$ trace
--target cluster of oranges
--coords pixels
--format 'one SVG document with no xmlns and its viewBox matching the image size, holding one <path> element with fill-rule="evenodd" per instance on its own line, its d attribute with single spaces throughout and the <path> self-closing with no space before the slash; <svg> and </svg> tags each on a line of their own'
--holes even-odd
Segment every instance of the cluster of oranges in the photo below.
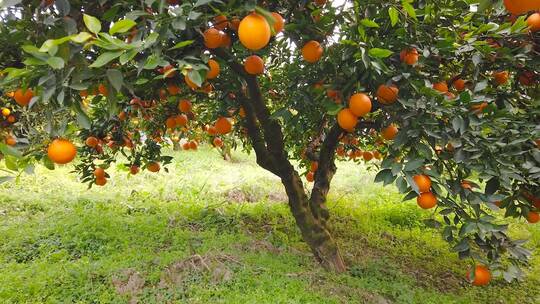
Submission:
<svg viewBox="0 0 540 304">
<path fill-rule="evenodd" d="M 367 162 L 368 162 L 374 159 L 381 160 L 383 155 L 378 150 L 370 151 L 364 151 L 358 148 L 360 142 L 359 139 L 350 135 L 346 135 L 341 137 L 340 142 L 336 149 L 336 155 L 341 158 L 348 156 L 349 160 L 353 161 L 357 159 L 362 159 Z M 380 140 L 376 142 L 376 146 L 381 146 L 384 144 Z M 372 133 L 375 133 L 374 129 Z"/>
<path fill-rule="evenodd" d="M 12 124 L 16 122 L 16 117 L 14 116 L 9 108 L 2 108 L 0 112 L 1 112 L 0 119 L 3 119 L 0 123 L 1 124 L 5 124 L 7 125 Z M 9 145 L 10 146 L 15 146 L 17 143 L 17 139 L 12 135 L 11 134 L 7 134 L 4 139 L 5 144 Z"/>
<path fill-rule="evenodd" d="M 306 180 L 309 182 L 313 182 L 315 178 L 315 174 L 318 169 L 319 165 L 318 162 L 314 161 L 310 163 L 310 169 L 306 175 Z"/>
<path fill-rule="evenodd" d="M 437 198 L 431 191 L 431 183 L 432 185 L 431 179 L 426 175 L 424 174 L 414 175 L 413 180 L 419 190 L 420 194 L 417 198 L 417 204 L 423 209 L 431 209 L 437 205 Z"/>
<path fill-rule="evenodd" d="M 371 100 L 369 96 L 363 93 L 356 93 L 351 96 L 349 100 L 348 107 L 343 109 L 338 113 L 337 118 L 338 123 L 341 128 L 349 132 L 353 132 L 358 122 L 358 117 L 364 117 L 370 112 L 372 108 L 372 104 Z"/>
</svg>

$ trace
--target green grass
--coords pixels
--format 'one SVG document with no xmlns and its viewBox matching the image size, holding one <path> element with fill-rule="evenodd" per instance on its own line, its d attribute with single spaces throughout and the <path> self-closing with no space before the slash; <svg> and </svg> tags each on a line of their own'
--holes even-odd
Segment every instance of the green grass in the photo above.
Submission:
<svg viewBox="0 0 540 304">
<path fill-rule="evenodd" d="M 430 216 L 429 212 L 419 210 L 413 202 L 401 203 L 401 197 L 393 187 L 384 187 L 372 183 L 373 175 L 361 167 L 342 162 L 328 200 L 336 236 L 350 269 L 348 273 L 337 275 L 321 270 L 302 241 L 285 204 L 285 196 L 278 179 L 256 166 L 252 156 L 236 153 L 233 162 L 224 162 L 215 151 L 204 149 L 197 153 L 178 153 L 169 173 L 152 174 L 144 173 L 131 178 L 122 170 L 108 170 L 112 177 L 106 187 L 87 190 L 66 167 L 52 172 L 39 167 L 35 175 L 24 176 L 16 183 L 0 185 L 0 303 L 166 303 L 538 303 L 540 299 L 540 260 L 536 254 L 524 282 L 508 284 L 499 278 L 486 288 L 473 288 L 463 280 L 469 261 L 460 261 L 442 240 L 438 231 L 423 227 L 422 220 Z M 532 238 L 529 245 L 532 249 L 540 247 L 540 227 L 514 222 L 511 227 L 513 235 Z"/>
</svg>

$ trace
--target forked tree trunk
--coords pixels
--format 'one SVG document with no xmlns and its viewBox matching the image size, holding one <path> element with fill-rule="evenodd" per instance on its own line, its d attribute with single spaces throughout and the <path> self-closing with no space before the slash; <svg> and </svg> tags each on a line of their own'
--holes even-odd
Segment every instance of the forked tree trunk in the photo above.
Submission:
<svg viewBox="0 0 540 304">
<path fill-rule="evenodd" d="M 328 213 L 324 206 L 329 187 L 335 168 L 333 157 L 338 138 L 342 131 L 337 125 L 332 128 L 322 146 L 319 167 L 316 177 L 315 195 L 311 202 L 306 193 L 299 175 L 288 159 L 288 154 L 285 149 L 284 138 L 281 126 L 277 120 L 272 119 L 269 109 L 266 105 L 256 77 L 246 73 L 243 66 L 230 55 L 222 49 L 212 49 L 213 53 L 225 61 L 247 84 L 249 95 L 242 92 L 238 92 L 240 104 L 246 112 L 245 123 L 251 143 L 257 157 L 257 163 L 263 168 L 280 177 L 288 195 L 290 209 L 301 232 L 303 239 L 310 247 L 315 257 L 326 270 L 337 272 L 346 272 L 346 267 L 336 243 L 327 227 Z"/>
<path fill-rule="evenodd" d="M 301 179 L 296 172 L 292 172 L 288 177 L 282 178 L 282 182 L 285 187 L 289 202 L 289 207 L 298 227 L 299 227 L 303 239 L 310 247 L 315 257 L 326 270 L 337 272 L 343 272 L 347 270 L 337 244 L 326 226 L 325 221 L 320 220 L 314 215 L 310 206 L 310 202 L 304 190 Z"/>
</svg>

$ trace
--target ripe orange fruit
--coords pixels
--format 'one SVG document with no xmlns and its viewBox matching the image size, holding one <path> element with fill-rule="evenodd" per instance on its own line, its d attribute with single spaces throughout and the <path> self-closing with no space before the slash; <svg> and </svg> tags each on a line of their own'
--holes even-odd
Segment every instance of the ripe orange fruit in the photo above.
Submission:
<svg viewBox="0 0 540 304">
<path fill-rule="evenodd" d="M 444 81 L 436 83 L 433 84 L 433 89 L 434 89 L 442 93 L 447 93 L 449 89 L 447 83 Z"/>
<path fill-rule="evenodd" d="M 232 130 L 232 126 L 231 121 L 227 118 L 223 117 L 219 117 L 221 118 L 218 118 L 215 124 L 215 126 L 217 134 L 222 134 L 222 135 L 230 133 Z"/>
<path fill-rule="evenodd" d="M 436 206 L 437 204 L 437 199 L 435 195 L 431 192 L 421 193 L 417 198 L 417 204 L 423 209 L 430 209 Z"/>
<path fill-rule="evenodd" d="M 349 108 L 345 108 L 340 111 L 337 116 L 337 120 L 340 127 L 345 130 L 349 132 L 352 132 L 355 128 L 358 122 L 358 119 L 352 112 Z"/>
<path fill-rule="evenodd" d="M 171 83 L 170 82 L 167 86 L 167 90 L 170 95 L 175 96 L 173 95 L 178 95 L 181 91 L 180 87 L 175 84 Z"/>
<path fill-rule="evenodd" d="M 394 124 L 392 124 L 382 130 L 381 133 L 382 137 L 386 140 L 392 140 L 396 137 L 399 130 L 398 129 Z"/>
<path fill-rule="evenodd" d="M 274 30 L 274 32 L 276 35 L 281 32 L 284 28 L 285 21 L 282 16 L 278 13 L 276 12 L 272 12 L 272 16 L 274 17 L 275 22 L 273 26 Z"/>
<path fill-rule="evenodd" d="M 207 79 L 213 79 L 217 77 L 219 75 L 220 71 L 220 66 L 218 62 L 212 59 L 211 58 L 208 62 L 209 70 L 207 73 Z"/>
<path fill-rule="evenodd" d="M 97 179 L 101 178 L 105 178 L 105 174 L 106 174 L 104 169 L 99 167 L 94 170 L 94 175 Z"/>
<path fill-rule="evenodd" d="M 72 161 L 75 157 L 77 153 L 76 147 L 70 141 L 66 139 L 59 138 L 52 141 L 49 145 L 47 150 L 47 154 L 49 158 L 55 163 L 60 164 L 66 164 Z"/>
<path fill-rule="evenodd" d="M 461 91 L 465 90 L 466 86 L 466 82 L 462 79 L 458 79 L 454 81 L 452 85 L 457 91 Z"/>
<path fill-rule="evenodd" d="M 540 214 L 538 212 L 530 211 L 527 215 L 526 219 L 527 219 L 528 222 L 532 224 L 537 223 L 540 221 Z"/>
<path fill-rule="evenodd" d="M 245 118 L 246 114 L 245 111 L 246 110 L 242 107 L 241 106 L 238 113 L 241 118 Z"/>
<path fill-rule="evenodd" d="M 430 192 L 431 186 L 431 181 L 429 177 L 429 176 L 423 174 L 417 175 L 416 175 L 412 178 L 419 189 L 419 192 L 422 193 Z"/>
<path fill-rule="evenodd" d="M 9 136 L 5 139 L 5 143 L 9 146 L 15 146 L 17 144 L 17 140 L 13 136 Z"/>
<path fill-rule="evenodd" d="M 1 110 L 3 116 L 6 117 L 7 117 L 11 114 L 11 110 L 7 108 L 2 108 L 2 112 Z"/>
<path fill-rule="evenodd" d="M 167 78 L 174 78 L 172 77 L 176 76 L 176 71 L 174 67 L 175 66 L 168 64 L 170 65 L 164 66 L 164 67 L 159 69 L 158 71 L 163 74 Z"/>
<path fill-rule="evenodd" d="M 103 177 L 101 178 L 96 178 L 95 183 L 98 186 L 105 186 L 107 182 L 107 179 Z"/>
<path fill-rule="evenodd" d="M 232 44 L 232 41 L 230 37 L 227 33 L 223 32 L 220 32 L 221 36 L 222 36 L 222 40 L 221 47 L 228 48 L 230 48 Z"/>
<path fill-rule="evenodd" d="M 363 159 L 368 162 L 372 160 L 374 157 L 373 153 L 368 151 L 364 151 L 362 154 Z"/>
<path fill-rule="evenodd" d="M 325 94 L 337 104 L 341 104 L 342 100 L 340 91 L 332 89 L 328 89 Z"/>
<path fill-rule="evenodd" d="M 147 165 L 148 172 L 149 171 L 155 173 L 160 171 L 160 167 L 159 163 L 155 162 L 152 162 Z"/>
<path fill-rule="evenodd" d="M 323 54 L 323 49 L 319 42 L 312 40 L 311 40 L 304 45 L 301 51 L 303 56 L 304 60 L 310 63 L 315 63 L 320 60 Z"/>
<path fill-rule="evenodd" d="M 121 111 L 118 115 L 119 120 L 121 121 L 125 121 L 127 118 L 127 113 L 125 111 Z"/>
<path fill-rule="evenodd" d="M 540 10 L 540 2 L 537 0 L 504 0 L 504 4 L 507 10 L 513 14 L 514 15 L 519 15 L 527 12 L 530 11 L 536 10 Z"/>
<path fill-rule="evenodd" d="M 198 145 L 197 141 L 192 140 L 192 141 L 189 142 L 189 145 L 190 149 L 195 150 L 197 150 L 198 146 Z"/>
<path fill-rule="evenodd" d="M 264 17 L 256 13 L 252 13 L 245 17 L 240 23 L 238 31 L 239 40 L 246 48 L 250 50 L 255 51 L 259 50 L 263 48 L 269 43 L 271 35 L 271 31 L 270 27 L 268 23 Z"/>
<path fill-rule="evenodd" d="M 318 162 L 314 161 L 312 163 L 311 161 L 310 167 L 310 171 L 315 172 L 317 171 L 319 166 Z"/>
<path fill-rule="evenodd" d="M 99 140 L 95 137 L 91 136 L 87 138 L 85 142 L 87 146 L 92 147 L 90 148 L 94 148 L 99 144 Z"/>
<path fill-rule="evenodd" d="M 472 186 L 471 182 L 467 181 L 468 180 L 463 180 L 461 183 L 461 187 L 464 189 L 472 190 L 473 186 Z"/>
<path fill-rule="evenodd" d="M 27 106 L 30 102 L 31 100 L 34 96 L 33 92 L 31 89 L 27 89 L 23 91 L 23 89 L 19 89 L 14 92 L 13 98 L 16 102 L 18 104 L 21 106 Z"/>
<path fill-rule="evenodd" d="M 130 168 L 130 173 L 133 175 L 135 175 L 139 173 L 140 169 L 138 166 L 134 165 L 133 164 Z"/>
<path fill-rule="evenodd" d="M 165 123 L 167 128 L 170 129 L 174 129 L 176 126 L 176 122 L 174 118 L 175 117 L 171 117 L 167 118 Z"/>
<path fill-rule="evenodd" d="M 217 130 L 215 126 L 209 126 L 207 129 L 207 133 L 212 136 L 214 136 L 218 134 Z"/>
<path fill-rule="evenodd" d="M 378 87 L 377 94 L 377 98 L 379 102 L 380 103 L 384 105 L 388 105 L 393 103 L 397 101 L 398 97 L 399 90 L 396 86 L 392 85 L 388 86 L 383 84 Z"/>
<path fill-rule="evenodd" d="M 325 5 L 327 1 L 325 0 L 316 0 L 314 1 L 317 6 L 323 6 Z"/>
<path fill-rule="evenodd" d="M 372 107 L 372 103 L 370 97 L 365 94 L 361 93 L 357 93 L 357 94 L 352 95 L 349 100 L 349 107 L 351 111 L 354 115 L 358 117 L 362 117 L 366 115 L 371 111 Z"/>
<path fill-rule="evenodd" d="M 373 152 L 374 156 L 375 159 L 380 160 L 382 159 L 382 156 L 380 152 L 376 150 L 376 151 Z"/>
<path fill-rule="evenodd" d="M 314 172 L 311 171 L 307 173 L 306 176 L 306 180 L 309 182 L 313 182 L 314 180 L 314 174 L 315 176 Z"/>
<path fill-rule="evenodd" d="M 181 127 L 186 126 L 188 122 L 188 118 L 185 114 L 181 114 L 174 117 L 174 119 L 175 125 Z"/>
<path fill-rule="evenodd" d="M 416 48 L 406 48 L 408 49 L 403 49 L 400 53 L 400 60 L 406 64 L 409 65 L 413 65 L 417 63 L 419 58 L 418 50 L 417 52 Z"/>
<path fill-rule="evenodd" d="M 478 114 L 482 112 L 488 105 L 488 103 L 487 102 L 483 102 L 479 104 L 475 104 L 471 106 L 471 111 L 474 113 Z"/>
<path fill-rule="evenodd" d="M 218 148 L 219 148 L 223 146 L 223 142 L 221 138 L 217 137 L 216 136 L 213 140 L 213 145 Z"/>
<path fill-rule="evenodd" d="M 10 123 L 15 123 L 16 121 L 16 120 L 15 116 L 11 115 L 10 114 L 7 118 L 7 121 Z"/>
<path fill-rule="evenodd" d="M 216 29 L 223 30 L 229 26 L 229 23 L 227 17 L 223 15 L 219 15 L 213 18 L 213 25 Z"/>
<path fill-rule="evenodd" d="M 491 279 L 491 275 L 489 269 L 485 266 L 481 265 L 477 265 L 476 267 L 475 265 L 474 276 L 474 280 L 472 281 L 472 285 L 477 286 L 483 286 L 488 285 Z M 469 281 L 471 280 L 470 273 L 470 269 L 467 273 L 467 277 Z"/>
<path fill-rule="evenodd" d="M 209 28 L 203 33 L 205 46 L 210 49 L 214 49 L 220 47 L 222 44 L 222 36 L 219 30 L 215 28 Z"/>
<path fill-rule="evenodd" d="M 233 17 L 232 20 L 231 20 L 229 25 L 232 30 L 237 31 L 238 31 L 241 20 L 237 17 Z"/>
<path fill-rule="evenodd" d="M 103 84 L 99 84 L 98 88 L 98 92 L 102 95 L 104 96 L 108 96 L 108 91 L 107 87 Z"/>
<path fill-rule="evenodd" d="M 533 13 L 526 19 L 529 28 L 531 32 L 536 32 L 540 30 L 540 13 Z"/>
<path fill-rule="evenodd" d="M 178 108 L 181 112 L 186 113 L 187 113 L 191 112 L 192 108 L 192 105 L 190 101 L 184 99 L 179 102 Z"/>
<path fill-rule="evenodd" d="M 501 71 L 493 74 L 494 79 L 497 85 L 502 85 L 506 83 L 508 81 L 509 77 L 509 72 L 507 71 Z"/>
<path fill-rule="evenodd" d="M 253 75 L 259 75 L 263 73 L 264 71 L 264 62 L 260 57 L 256 55 L 252 55 L 252 56 L 247 57 L 244 63 L 244 68 L 247 73 Z"/>
</svg>

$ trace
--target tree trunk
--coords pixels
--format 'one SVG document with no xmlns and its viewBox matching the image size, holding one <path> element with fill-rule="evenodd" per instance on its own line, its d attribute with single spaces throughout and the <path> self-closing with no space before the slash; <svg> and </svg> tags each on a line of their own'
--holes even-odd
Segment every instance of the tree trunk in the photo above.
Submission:
<svg viewBox="0 0 540 304">
<path fill-rule="evenodd" d="M 214 54 L 227 62 L 229 66 L 246 81 L 249 91 L 249 95 L 242 92 L 238 94 L 240 103 L 246 113 L 245 123 L 251 143 L 257 157 L 257 163 L 263 168 L 280 177 L 285 188 L 289 201 L 289 207 L 304 240 L 310 247 L 315 257 L 325 269 L 339 273 L 347 270 L 337 245 L 330 232 L 326 223 L 329 216 L 324 204 L 329 187 L 335 168 L 333 155 L 339 136 L 342 131 L 337 124 L 333 127 L 323 146 L 319 172 L 316 176 L 316 196 L 311 202 L 305 191 L 299 175 L 290 162 L 285 148 L 284 137 L 281 126 L 277 120 L 272 119 L 270 111 L 266 105 L 256 76 L 246 74 L 243 66 L 224 50 L 219 48 L 211 50 Z"/>
<path fill-rule="evenodd" d="M 314 216 L 311 209 L 309 200 L 305 192 L 300 178 L 297 173 L 293 171 L 286 177 L 282 178 L 282 182 L 285 187 L 287 195 L 289 199 L 289 206 L 297 225 L 299 228 L 304 241 L 309 245 L 315 257 L 325 269 L 339 273 L 346 271 L 346 267 L 341 255 L 337 244 L 326 226 L 325 221 L 321 221 Z"/>
</svg>

